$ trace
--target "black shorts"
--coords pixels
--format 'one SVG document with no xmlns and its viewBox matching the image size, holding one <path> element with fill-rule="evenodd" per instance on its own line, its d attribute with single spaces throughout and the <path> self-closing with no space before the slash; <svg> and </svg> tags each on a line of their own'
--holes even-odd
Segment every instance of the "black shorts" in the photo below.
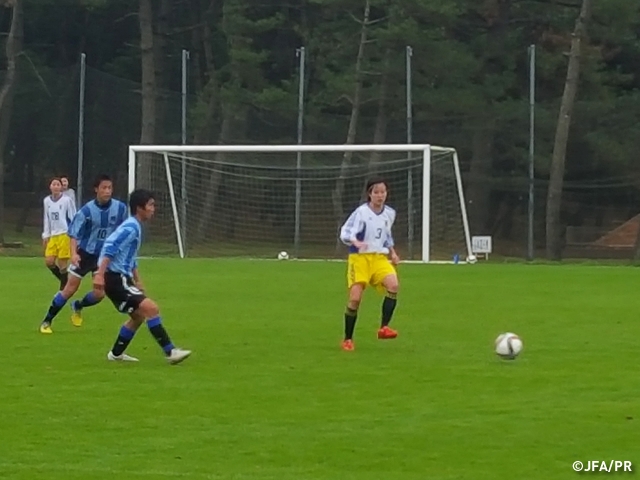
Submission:
<svg viewBox="0 0 640 480">
<path fill-rule="evenodd" d="M 78 253 L 80 257 L 80 261 L 78 265 L 79 266 L 71 265 L 68 270 L 70 274 L 79 278 L 83 278 L 89 273 L 95 273 L 98 269 L 98 256 L 85 252 L 84 250 L 78 249 Z"/>
<path fill-rule="evenodd" d="M 110 272 L 106 272 L 104 277 L 105 283 L 105 294 L 112 302 L 118 311 L 122 313 L 130 314 L 135 311 L 146 298 L 143 292 L 136 287 L 132 278 L 118 273 Z"/>
</svg>

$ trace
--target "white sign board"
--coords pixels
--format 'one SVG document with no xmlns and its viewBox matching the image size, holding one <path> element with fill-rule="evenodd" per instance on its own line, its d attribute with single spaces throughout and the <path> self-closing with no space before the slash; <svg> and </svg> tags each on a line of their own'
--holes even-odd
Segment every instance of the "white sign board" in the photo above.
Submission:
<svg viewBox="0 0 640 480">
<path fill-rule="evenodd" d="M 492 236 L 473 236 L 471 244 L 472 253 L 477 254 L 487 254 L 492 253 Z"/>
</svg>

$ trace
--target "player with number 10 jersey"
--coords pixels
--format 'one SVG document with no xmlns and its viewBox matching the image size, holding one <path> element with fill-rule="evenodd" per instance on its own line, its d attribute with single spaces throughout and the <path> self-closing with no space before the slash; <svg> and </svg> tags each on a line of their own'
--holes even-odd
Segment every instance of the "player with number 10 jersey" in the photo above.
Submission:
<svg viewBox="0 0 640 480">
<path fill-rule="evenodd" d="M 71 268 L 69 270 L 70 275 L 79 279 L 90 273 L 95 273 L 98 268 L 98 259 L 105 241 L 114 230 L 128 218 L 128 209 L 125 203 L 111 197 L 113 188 L 110 178 L 105 175 L 96 180 L 96 198 L 86 203 L 78 212 L 74 218 L 69 230 L 71 241 L 73 259 Z M 87 301 L 73 301 L 72 306 L 73 313 L 72 320 L 75 326 L 79 326 L 82 322 L 81 311 L 83 307 L 94 305 L 93 298 L 88 298 Z M 100 188 L 108 184 L 112 185 L 108 189 Z M 92 297 L 97 297 L 96 292 L 92 292 Z M 103 298 L 95 298 L 96 301 Z"/>
<path fill-rule="evenodd" d="M 76 214 L 69 229 L 69 236 L 76 241 L 76 251 L 80 261 L 70 269 L 73 276 L 82 277 L 89 273 L 97 270 L 97 261 L 106 238 L 129 216 L 127 206 L 121 201 L 110 198 L 102 202 L 97 198 L 86 203 Z"/>
</svg>

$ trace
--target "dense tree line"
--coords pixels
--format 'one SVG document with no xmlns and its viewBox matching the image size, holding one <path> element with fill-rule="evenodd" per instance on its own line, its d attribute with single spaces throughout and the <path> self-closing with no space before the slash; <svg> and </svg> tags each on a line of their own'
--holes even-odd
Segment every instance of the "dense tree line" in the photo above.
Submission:
<svg viewBox="0 0 640 480">
<path fill-rule="evenodd" d="M 549 200 L 548 216 L 536 226 L 551 258 L 560 258 L 562 225 L 605 222 L 592 206 L 601 201 L 603 188 L 620 187 L 605 200 L 616 206 L 637 202 L 640 141 L 640 5 L 630 0 L 425 0 L 301 0 L 262 2 L 243 0 L 39 0 L 4 0 L 0 22 L 5 35 L 3 63 L 6 72 L 0 92 L 0 185 L 22 185 L 22 190 L 35 189 L 40 173 L 54 170 L 55 162 L 74 156 L 73 141 L 47 143 L 50 153 L 26 151 L 19 138 L 29 126 L 25 111 L 15 108 L 13 99 L 25 86 L 50 92 L 31 96 L 31 111 L 56 111 L 58 117 L 31 134 L 63 138 L 62 131 L 76 128 L 71 100 L 55 103 L 52 97 L 75 99 L 74 82 L 60 80 L 63 71 L 75 78 L 80 53 L 86 52 L 90 69 L 129 84 L 130 104 L 122 96 L 120 110 L 135 109 L 136 128 L 124 132 L 113 126 L 99 136 L 110 139 L 98 149 L 122 156 L 128 143 L 177 143 L 180 125 L 173 121 L 180 82 L 180 59 L 182 48 L 190 51 L 189 143 L 295 143 L 298 69 L 296 50 L 304 45 L 308 60 L 304 143 L 403 143 L 406 139 L 405 116 L 405 47 L 413 48 L 413 141 L 457 147 L 463 164 L 472 231 L 517 238 L 512 231 L 515 218 L 525 206 L 528 141 L 528 46 L 535 43 L 537 55 L 536 195 L 541 211 Z M 588 185 L 589 196 L 571 196 L 575 185 Z M 340 213 L 340 183 L 333 190 L 334 209 Z M 208 178 L 212 207 L 219 178 Z M 570 199 L 578 198 L 585 207 L 574 207 Z M 29 171 L 15 167 L 29 164 Z"/>
</svg>

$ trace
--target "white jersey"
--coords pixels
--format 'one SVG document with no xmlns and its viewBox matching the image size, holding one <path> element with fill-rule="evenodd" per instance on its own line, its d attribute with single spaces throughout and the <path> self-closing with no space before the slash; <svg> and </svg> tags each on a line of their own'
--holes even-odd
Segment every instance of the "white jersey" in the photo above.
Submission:
<svg viewBox="0 0 640 480">
<path fill-rule="evenodd" d="M 76 212 L 75 204 L 72 199 L 62 194 L 56 201 L 51 196 L 47 196 L 43 201 L 44 207 L 44 217 L 42 238 L 45 239 L 68 232 L 68 228 Z"/>
<path fill-rule="evenodd" d="M 340 238 L 342 242 L 350 246 L 349 253 L 377 253 L 388 254 L 390 248 L 394 246 L 394 242 L 391 230 L 396 217 L 396 211 L 392 208 L 385 205 L 380 213 L 373 212 L 368 203 L 364 203 L 354 210 L 342 227 L 340 233 Z M 350 245 L 355 239 L 365 243 L 366 247 L 360 250 Z"/>
<path fill-rule="evenodd" d="M 65 196 L 69 197 L 72 201 L 75 208 L 76 202 L 76 197 L 75 192 L 72 188 L 68 188 L 67 190 L 62 191 L 62 194 Z"/>
</svg>

